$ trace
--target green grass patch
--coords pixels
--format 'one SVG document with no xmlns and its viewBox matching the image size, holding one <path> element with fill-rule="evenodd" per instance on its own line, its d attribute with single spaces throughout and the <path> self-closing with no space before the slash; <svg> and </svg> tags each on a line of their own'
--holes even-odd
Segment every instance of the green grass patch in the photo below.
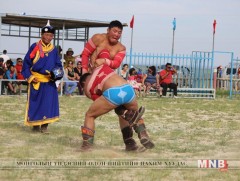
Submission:
<svg viewBox="0 0 240 181">
<path fill-rule="evenodd" d="M 113 111 L 96 119 L 95 149 L 91 152 L 85 153 L 78 152 L 77 150 L 81 145 L 82 140 L 80 127 L 83 123 L 85 113 L 92 101 L 84 97 L 60 97 L 60 121 L 49 125 L 50 135 L 43 135 L 39 133 L 32 133 L 31 128 L 23 125 L 26 101 L 26 97 L 22 96 L 1 96 L 0 101 L 0 107 L 1 111 L 0 120 L 0 160 L 9 160 L 10 162 L 16 160 L 69 160 L 128 159 L 137 160 L 135 159 L 155 160 L 159 159 L 166 160 L 183 160 L 188 159 L 197 163 L 198 159 L 240 159 L 239 153 L 240 143 L 239 139 L 240 135 L 240 106 L 239 102 L 240 98 L 228 99 L 228 94 L 224 92 L 217 92 L 217 99 L 213 100 L 199 99 L 183 99 L 139 98 L 139 104 L 146 107 L 144 118 L 148 132 L 150 136 L 155 144 L 155 148 L 142 153 L 130 152 L 125 152 L 125 148 L 119 126 L 118 118 Z M 132 169 L 128 168 L 116 169 L 105 169 L 101 167 L 97 169 L 82 169 L 74 168 L 66 169 L 62 168 L 52 169 L 36 169 L 0 169 L 0 180 L 91 180 L 125 180 L 157 180 L 237 180 L 240 176 L 239 170 L 230 170 L 227 172 L 221 172 L 216 169 L 167 169 Z M 140 146 L 141 145 L 136 134 L 134 134 L 134 138 Z"/>
</svg>

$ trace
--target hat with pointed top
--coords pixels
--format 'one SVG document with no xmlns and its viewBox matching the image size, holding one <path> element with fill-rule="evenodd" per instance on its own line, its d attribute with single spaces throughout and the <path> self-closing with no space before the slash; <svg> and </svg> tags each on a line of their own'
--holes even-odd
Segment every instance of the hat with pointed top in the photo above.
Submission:
<svg viewBox="0 0 240 181">
<path fill-rule="evenodd" d="M 50 25 L 50 22 L 49 19 L 46 25 L 46 26 L 43 27 L 41 31 L 41 33 L 53 33 L 54 34 L 55 33 L 55 29 Z"/>
</svg>

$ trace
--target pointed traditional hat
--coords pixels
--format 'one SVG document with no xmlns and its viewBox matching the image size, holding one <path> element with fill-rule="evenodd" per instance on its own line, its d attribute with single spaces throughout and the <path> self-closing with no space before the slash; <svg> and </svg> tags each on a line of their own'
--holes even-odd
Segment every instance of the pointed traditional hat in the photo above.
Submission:
<svg viewBox="0 0 240 181">
<path fill-rule="evenodd" d="M 43 27 L 41 31 L 43 33 L 53 33 L 54 34 L 55 33 L 55 29 L 50 25 L 50 22 L 49 19 L 46 25 L 46 26 Z"/>
</svg>

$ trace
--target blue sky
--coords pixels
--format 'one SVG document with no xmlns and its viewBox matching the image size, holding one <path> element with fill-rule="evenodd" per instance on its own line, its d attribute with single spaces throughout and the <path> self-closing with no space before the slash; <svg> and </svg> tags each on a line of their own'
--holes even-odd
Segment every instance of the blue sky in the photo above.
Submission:
<svg viewBox="0 0 240 181">
<path fill-rule="evenodd" d="M 21 0 L 9 0 L 1 2 L 0 13 L 19 13 L 26 12 L 27 15 L 32 15 L 62 17 L 78 19 L 84 19 L 104 21 L 109 21 L 117 19 L 124 23 L 130 23 L 133 14 L 135 16 L 135 20 L 133 34 L 133 52 L 146 53 L 170 54 L 172 47 L 172 21 L 175 16 L 177 23 L 175 34 L 175 43 L 174 52 L 178 54 L 191 54 L 192 51 L 211 51 L 213 38 L 213 20 L 216 19 L 217 23 L 215 38 L 215 50 L 222 51 L 227 51 L 234 52 L 234 57 L 240 56 L 240 23 L 239 19 L 240 15 L 240 0 L 148 0 L 124 0 L 120 1 L 112 0 L 90 0 L 86 1 L 82 0 L 43 0 L 39 1 Z M 129 52 L 131 41 L 131 29 L 127 27 L 123 30 L 122 42 Z M 2 48 L 6 48 L 9 52 L 13 51 L 24 52 L 28 50 L 19 46 L 17 51 L 10 40 L 3 39 Z M 81 52 L 83 47 L 83 43 L 69 43 L 66 45 L 73 48 L 76 54 Z M 97 33 L 102 33 L 106 32 L 106 28 L 99 28 L 90 31 L 90 35 Z M 222 60 L 218 60 L 220 64 Z"/>
</svg>

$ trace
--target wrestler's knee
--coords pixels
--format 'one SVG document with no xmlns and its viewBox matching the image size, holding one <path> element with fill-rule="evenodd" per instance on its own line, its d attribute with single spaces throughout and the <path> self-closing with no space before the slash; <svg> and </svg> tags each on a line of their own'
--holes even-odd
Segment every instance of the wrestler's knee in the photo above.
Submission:
<svg viewBox="0 0 240 181">
<path fill-rule="evenodd" d="M 124 105 L 119 105 L 121 106 L 116 107 L 114 110 L 117 115 L 123 115 L 126 109 Z"/>
<path fill-rule="evenodd" d="M 85 114 L 85 118 L 88 120 L 89 119 L 95 119 L 99 116 L 95 115 L 95 113 L 91 111 L 87 111 Z"/>
</svg>

